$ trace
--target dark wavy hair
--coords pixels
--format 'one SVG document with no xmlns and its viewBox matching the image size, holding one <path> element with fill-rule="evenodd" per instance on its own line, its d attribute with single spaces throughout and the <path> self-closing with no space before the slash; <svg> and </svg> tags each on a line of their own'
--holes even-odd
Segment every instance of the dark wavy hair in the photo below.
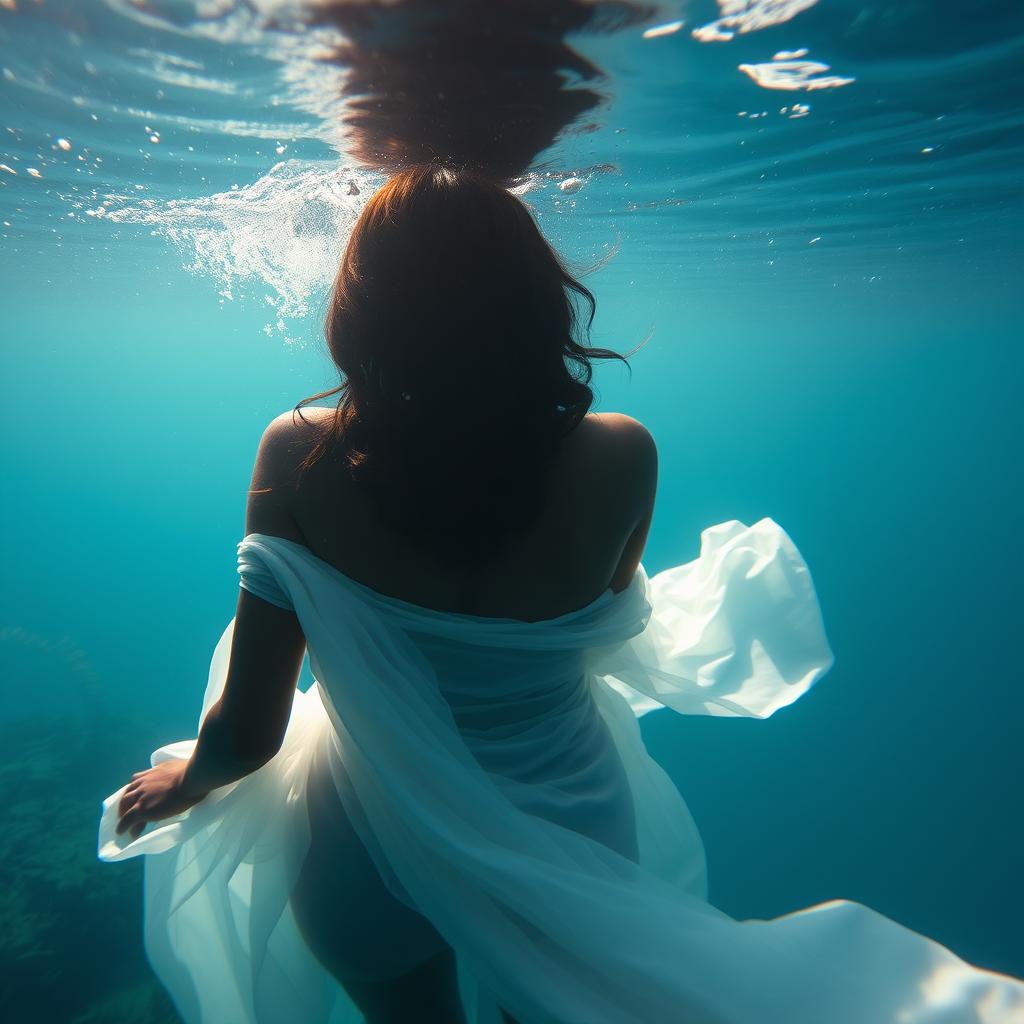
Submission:
<svg viewBox="0 0 1024 1024">
<path fill-rule="evenodd" d="M 416 165 L 394 174 L 369 200 L 355 224 L 334 282 L 324 329 L 329 350 L 343 378 L 341 385 L 302 400 L 295 408 L 338 394 L 336 413 L 303 462 L 303 471 L 336 445 L 352 478 L 372 499 L 383 522 L 453 566 L 486 562 L 512 535 L 526 530 L 540 516 L 542 476 L 561 439 L 581 421 L 593 403 L 591 359 L 628 359 L 625 355 L 586 343 L 596 304 L 591 292 L 571 276 L 539 230 L 526 206 L 504 187 L 472 171 L 443 165 Z"/>
</svg>

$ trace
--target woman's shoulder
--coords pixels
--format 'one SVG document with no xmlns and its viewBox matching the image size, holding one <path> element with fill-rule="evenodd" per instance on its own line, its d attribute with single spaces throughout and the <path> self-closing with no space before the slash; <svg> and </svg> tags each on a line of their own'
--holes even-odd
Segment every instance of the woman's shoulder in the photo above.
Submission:
<svg viewBox="0 0 1024 1024">
<path fill-rule="evenodd" d="M 566 471 L 573 467 L 573 472 L 582 482 L 587 504 L 592 508 L 601 508 L 609 511 L 613 519 L 634 519 L 638 512 L 645 512 L 653 503 L 658 477 L 658 454 L 653 435 L 641 421 L 624 413 L 603 412 L 587 414 L 574 431 L 578 438 L 575 448 L 566 454 Z"/>
<path fill-rule="evenodd" d="M 592 422 L 598 430 L 624 444 L 631 444 L 653 446 L 655 442 L 653 436 L 647 427 L 639 420 L 627 414 L 616 412 L 602 412 L 600 413 L 589 413 L 584 417 L 585 421 Z"/>
<path fill-rule="evenodd" d="M 332 408 L 306 406 L 287 410 L 273 418 L 265 428 L 258 446 L 255 476 L 263 487 L 278 489 L 279 493 L 295 487 L 300 475 L 299 470 L 314 447 L 323 436 L 334 411 Z"/>
<path fill-rule="evenodd" d="M 288 462 L 290 457 L 297 456 L 301 460 L 309 447 L 322 437 L 324 430 L 332 419 L 335 411 L 334 407 L 304 406 L 300 408 L 292 408 L 273 418 L 264 430 L 260 444 L 260 449 L 274 453 L 279 461 Z"/>
<path fill-rule="evenodd" d="M 603 459 L 620 457 L 627 465 L 640 468 L 657 464 L 657 447 L 652 433 L 641 421 L 627 414 L 615 412 L 587 413 L 581 425 L 587 424 L 586 430 L 593 448 Z"/>
</svg>

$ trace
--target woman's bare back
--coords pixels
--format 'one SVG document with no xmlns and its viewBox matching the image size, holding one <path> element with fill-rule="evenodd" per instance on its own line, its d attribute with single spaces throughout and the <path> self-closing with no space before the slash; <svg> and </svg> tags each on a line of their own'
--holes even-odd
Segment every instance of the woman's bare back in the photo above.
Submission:
<svg viewBox="0 0 1024 1024">
<path fill-rule="evenodd" d="M 608 587 L 621 591 L 634 575 L 649 530 L 656 488 L 657 456 L 652 436 L 636 419 L 617 413 L 588 414 L 562 442 L 543 481 L 542 512 L 536 524 L 526 533 L 497 548 L 494 558 L 476 569 L 451 568 L 380 523 L 369 500 L 348 477 L 338 453 L 330 451 L 300 477 L 297 466 L 307 450 L 325 428 L 332 409 L 304 407 L 305 423 L 288 413 L 274 421 L 275 449 L 282 453 L 271 480 L 260 480 L 259 465 L 253 485 L 272 483 L 267 499 L 275 508 L 273 532 L 308 546 L 313 553 L 346 575 L 378 591 L 423 606 L 468 614 L 534 620 L 551 618 L 588 604 Z"/>
</svg>

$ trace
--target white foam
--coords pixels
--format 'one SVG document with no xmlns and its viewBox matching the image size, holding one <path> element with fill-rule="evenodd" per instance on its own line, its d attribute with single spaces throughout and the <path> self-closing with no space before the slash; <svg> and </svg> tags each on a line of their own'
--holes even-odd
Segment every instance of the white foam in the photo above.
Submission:
<svg viewBox="0 0 1024 1024">
<path fill-rule="evenodd" d="M 283 331 L 283 319 L 307 316 L 312 298 L 329 286 L 354 223 L 366 198 L 380 181 L 380 176 L 328 161 L 287 160 L 276 164 L 268 173 L 251 184 L 205 197 L 170 200 L 145 200 L 91 213 L 111 221 L 144 225 L 173 244 L 185 259 L 186 269 L 212 278 L 224 299 L 246 298 L 250 293 L 264 299 L 268 286 L 272 293 L 268 300 L 278 314 L 278 329 Z"/>
</svg>

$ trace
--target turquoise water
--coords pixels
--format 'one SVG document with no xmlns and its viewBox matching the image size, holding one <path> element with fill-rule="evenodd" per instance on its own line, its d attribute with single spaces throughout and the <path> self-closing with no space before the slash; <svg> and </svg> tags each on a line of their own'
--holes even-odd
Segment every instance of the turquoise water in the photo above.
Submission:
<svg viewBox="0 0 1024 1024">
<path fill-rule="evenodd" d="M 599 102 L 536 159 L 522 183 L 543 227 L 598 295 L 593 343 L 627 350 L 650 334 L 629 375 L 617 365 L 597 369 L 598 408 L 637 415 L 657 437 L 661 461 L 658 508 L 644 563 L 649 573 L 696 556 L 701 528 L 726 519 L 776 518 L 797 542 L 813 571 L 837 665 L 807 697 L 765 722 L 648 715 L 643 733 L 688 800 L 707 842 L 713 901 L 737 917 L 773 916 L 836 896 L 860 900 L 983 966 L 1023 976 L 1020 795 L 1020 404 L 1021 117 L 1024 15 L 1018 3 L 819 2 L 772 26 L 705 43 L 692 34 L 718 17 L 715 3 L 672 4 L 616 33 L 569 36 L 570 45 L 604 70 Z M 0 165 L 0 216 L 4 257 L 2 655 L 5 828 L 0 833 L 0 1013 L 6 1021 L 173 1021 L 141 952 L 141 866 L 94 861 L 98 804 L 160 744 L 193 735 L 211 650 L 235 607 L 235 560 L 254 450 L 266 421 L 334 380 L 318 334 L 325 291 L 350 221 L 380 174 L 345 155 L 336 67 L 315 59 L 309 34 L 267 28 L 265 13 L 284 4 L 0 2 Z M 809 90 L 766 89 L 741 69 L 802 48 L 847 83 Z M 643 30 L 682 19 L 684 27 L 645 38 Z"/>
</svg>

